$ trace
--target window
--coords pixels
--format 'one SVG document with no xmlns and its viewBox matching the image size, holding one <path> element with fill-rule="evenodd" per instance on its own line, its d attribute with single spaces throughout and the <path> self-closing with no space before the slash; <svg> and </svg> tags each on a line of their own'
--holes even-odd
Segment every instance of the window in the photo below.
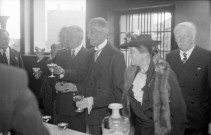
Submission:
<svg viewBox="0 0 211 135">
<path fill-rule="evenodd" d="M 38 1 L 34 1 L 34 46 L 37 46 L 41 48 L 45 48 L 46 52 L 49 52 L 51 44 L 54 43 L 58 42 L 58 39 L 59 33 L 62 27 L 66 26 L 77 25 L 81 27 L 84 31 L 85 34 L 85 22 L 86 0 L 46 0 L 42 1 L 40 0 Z"/>
<path fill-rule="evenodd" d="M 20 20 L 20 0 L 0 0 L 0 16 L 7 16 L 9 17 L 6 24 L 6 29 L 9 33 L 10 37 L 10 47 L 18 51 L 20 51 Z"/>
<path fill-rule="evenodd" d="M 173 15 L 172 17 L 173 12 L 172 12 L 170 7 L 164 7 L 166 8 L 159 7 L 161 8 L 148 8 L 137 10 L 124 11 L 120 12 L 120 44 L 122 44 L 126 41 L 124 41 L 125 33 L 128 32 L 132 32 L 136 34 L 150 34 L 152 35 L 152 39 L 161 41 L 162 42 L 158 45 L 159 53 L 164 59 L 167 53 L 171 51 L 172 37 L 172 23 Z M 126 49 L 122 49 L 120 50 L 124 53 L 127 65 L 130 65 L 130 58 L 128 54 L 128 50 Z"/>
</svg>

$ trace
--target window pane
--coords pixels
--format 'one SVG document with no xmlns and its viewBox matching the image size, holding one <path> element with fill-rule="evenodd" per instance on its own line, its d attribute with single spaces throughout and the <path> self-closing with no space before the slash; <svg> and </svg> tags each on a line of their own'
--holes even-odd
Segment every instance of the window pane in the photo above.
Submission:
<svg viewBox="0 0 211 135">
<path fill-rule="evenodd" d="M 163 11 L 159 9 L 159 10 L 157 13 L 156 11 L 150 12 L 150 9 L 149 9 L 142 12 L 141 10 L 139 14 L 135 14 L 121 15 L 120 18 L 121 18 L 120 23 L 121 28 L 120 29 L 120 44 L 124 43 L 125 31 L 128 32 L 132 32 L 136 34 L 140 33 L 141 34 L 151 34 L 152 38 L 152 39 L 157 40 L 162 42 L 158 45 L 159 53 L 164 59 L 166 53 L 170 52 L 171 48 L 171 34 L 172 28 L 171 24 L 172 18 L 171 13 L 164 10 Z M 128 55 L 126 55 L 126 51 L 125 53 L 124 51 L 125 57 L 128 57 Z M 129 58 L 126 58 L 126 61 L 127 63 Z"/>
<path fill-rule="evenodd" d="M 34 45 L 46 49 L 46 52 L 49 52 L 51 44 L 54 43 L 58 42 L 58 39 L 59 33 L 62 27 L 74 25 L 78 25 L 79 26 L 84 30 L 84 35 L 85 33 L 85 22 L 86 0 L 44 0 L 46 1 L 40 3 L 41 5 L 45 5 L 42 7 L 44 8 L 42 13 L 46 15 L 41 18 L 44 22 L 44 24 L 39 24 L 40 25 L 45 25 L 43 26 L 35 26 L 35 28 L 38 27 L 45 27 L 42 29 L 35 29 L 35 40 Z M 40 6 L 39 8 L 38 6 L 36 10 L 40 10 Z M 35 16 L 40 17 L 39 13 Z M 44 38 L 40 37 L 42 35 Z M 35 25 L 38 25 L 36 22 Z M 85 41 L 84 39 L 84 43 L 85 45 Z"/>
<path fill-rule="evenodd" d="M 20 0 L 0 0 L 0 15 L 3 16 L 9 16 L 9 19 L 8 17 L 6 28 L 10 35 L 10 46 L 15 49 L 15 50 L 20 51 Z"/>
</svg>

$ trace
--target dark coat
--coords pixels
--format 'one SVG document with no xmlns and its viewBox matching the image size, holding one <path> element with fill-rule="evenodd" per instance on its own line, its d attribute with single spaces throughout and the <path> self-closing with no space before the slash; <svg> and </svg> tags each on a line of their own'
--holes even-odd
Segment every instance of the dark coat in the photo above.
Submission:
<svg viewBox="0 0 211 135">
<path fill-rule="evenodd" d="M 22 59 L 22 55 L 21 57 L 20 53 L 13 49 L 9 47 L 10 49 L 10 65 L 17 67 L 24 68 L 23 60 Z M 3 57 L 1 53 L 0 56 L 0 62 L 1 64 L 3 60 L 2 56 Z"/>
<path fill-rule="evenodd" d="M 153 135 L 160 132 L 169 131 L 170 129 L 170 135 L 183 135 L 187 121 L 186 114 L 186 106 L 175 74 L 169 67 L 168 63 L 162 60 L 162 61 L 155 65 L 152 61 L 146 74 L 147 76 L 146 83 L 142 90 L 144 91 L 142 104 L 135 99 L 132 90 L 133 85 L 132 84 L 138 71 L 137 72 L 138 68 L 133 66 L 127 68 L 125 75 L 124 93 L 122 101 L 124 106 L 124 114 L 131 116 L 131 124 L 135 126 L 135 135 Z M 162 124 L 165 120 L 167 124 L 164 126 Z M 161 126 L 163 130 L 160 130 Z M 162 69 L 162 65 L 164 68 Z M 163 122 L 158 122 L 161 121 Z"/>
<path fill-rule="evenodd" d="M 71 54 L 71 50 L 63 50 L 59 51 L 55 58 L 55 63 L 59 65 L 63 68 L 65 69 L 65 76 L 61 79 L 64 81 L 71 82 L 69 83 L 74 83 L 76 86 L 78 91 L 83 95 L 85 95 L 85 90 L 84 81 L 86 77 L 88 69 L 89 59 L 89 50 L 88 52 L 83 46 L 74 59 L 72 59 Z M 78 113 L 75 112 L 76 108 L 75 103 L 72 99 L 73 99 L 73 93 L 71 92 L 67 92 L 69 93 L 58 93 L 56 97 L 56 111 L 59 115 L 63 115 L 74 116 Z"/>
<path fill-rule="evenodd" d="M 1 64 L 0 65 L 0 118 L 0 133 L 3 132 L 7 132 L 11 130 L 16 131 L 14 132 L 19 133 L 22 135 L 48 135 L 48 131 L 47 130 L 43 125 L 42 120 L 35 97 L 32 93 L 27 86 L 28 82 L 26 73 L 22 70 L 12 67 L 5 66 Z"/>
<path fill-rule="evenodd" d="M 124 57 L 124 55 L 119 51 L 115 48 L 109 44 L 107 44 L 103 49 L 101 53 L 98 57 L 95 63 L 94 60 L 94 52 L 92 56 L 92 61 L 89 69 L 88 76 L 86 82 L 86 97 L 88 97 L 92 96 L 94 99 L 94 104 L 92 110 L 90 114 L 86 114 L 86 123 L 89 125 L 100 125 L 104 117 L 110 115 L 109 113 L 108 104 L 116 102 L 120 102 L 121 98 L 124 80 L 123 75 L 124 77 L 124 72 L 126 67 Z"/>
<path fill-rule="evenodd" d="M 188 120 L 190 123 L 190 127 L 196 129 L 205 129 L 208 127 L 208 123 L 211 122 L 210 111 L 210 105 L 211 83 L 211 68 L 210 64 L 211 62 L 210 55 L 211 55 L 209 51 L 203 49 L 197 46 L 196 46 L 193 51 L 189 58 L 185 63 L 186 64 L 182 64 L 179 53 L 179 49 L 176 50 L 168 54 L 167 53 L 166 59 L 169 63 L 174 72 L 176 73 L 178 81 L 182 90 L 183 94 L 187 107 L 187 116 Z"/>
</svg>

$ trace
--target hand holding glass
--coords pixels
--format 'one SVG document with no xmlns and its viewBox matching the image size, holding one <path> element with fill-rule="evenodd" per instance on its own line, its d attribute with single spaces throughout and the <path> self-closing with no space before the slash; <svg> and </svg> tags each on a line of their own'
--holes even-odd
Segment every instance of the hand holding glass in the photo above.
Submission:
<svg viewBox="0 0 211 135">
<path fill-rule="evenodd" d="M 82 95 L 77 94 L 73 95 L 73 101 L 77 102 L 82 101 L 83 101 L 84 97 L 83 95 Z M 84 110 L 85 109 L 78 108 L 77 107 L 76 112 L 83 112 Z"/>
<path fill-rule="evenodd" d="M 58 64 L 50 63 L 52 64 L 47 64 L 48 67 L 51 73 L 52 74 L 48 77 L 55 77 L 54 74 L 54 69 L 57 65 Z"/>
</svg>

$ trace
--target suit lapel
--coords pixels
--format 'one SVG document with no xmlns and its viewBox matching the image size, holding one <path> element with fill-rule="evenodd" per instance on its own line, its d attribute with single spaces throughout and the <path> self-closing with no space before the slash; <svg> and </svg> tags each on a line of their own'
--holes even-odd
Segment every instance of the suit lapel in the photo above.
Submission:
<svg viewBox="0 0 211 135">
<path fill-rule="evenodd" d="M 196 63 L 198 60 L 199 59 L 198 56 L 199 53 L 198 52 L 199 49 L 197 45 L 193 50 L 189 58 L 184 64 L 184 65 L 190 67 L 187 65 L 196 65 Z"/>
<path fill-rule="evenodd" d="M 18 62 L 18 57 L 16 56 L 14 51 L 10 48 L 10 65 L 17 66 L 18 66 L 17 63 L 18 65 L 17 60 Z"/>
</svg>

